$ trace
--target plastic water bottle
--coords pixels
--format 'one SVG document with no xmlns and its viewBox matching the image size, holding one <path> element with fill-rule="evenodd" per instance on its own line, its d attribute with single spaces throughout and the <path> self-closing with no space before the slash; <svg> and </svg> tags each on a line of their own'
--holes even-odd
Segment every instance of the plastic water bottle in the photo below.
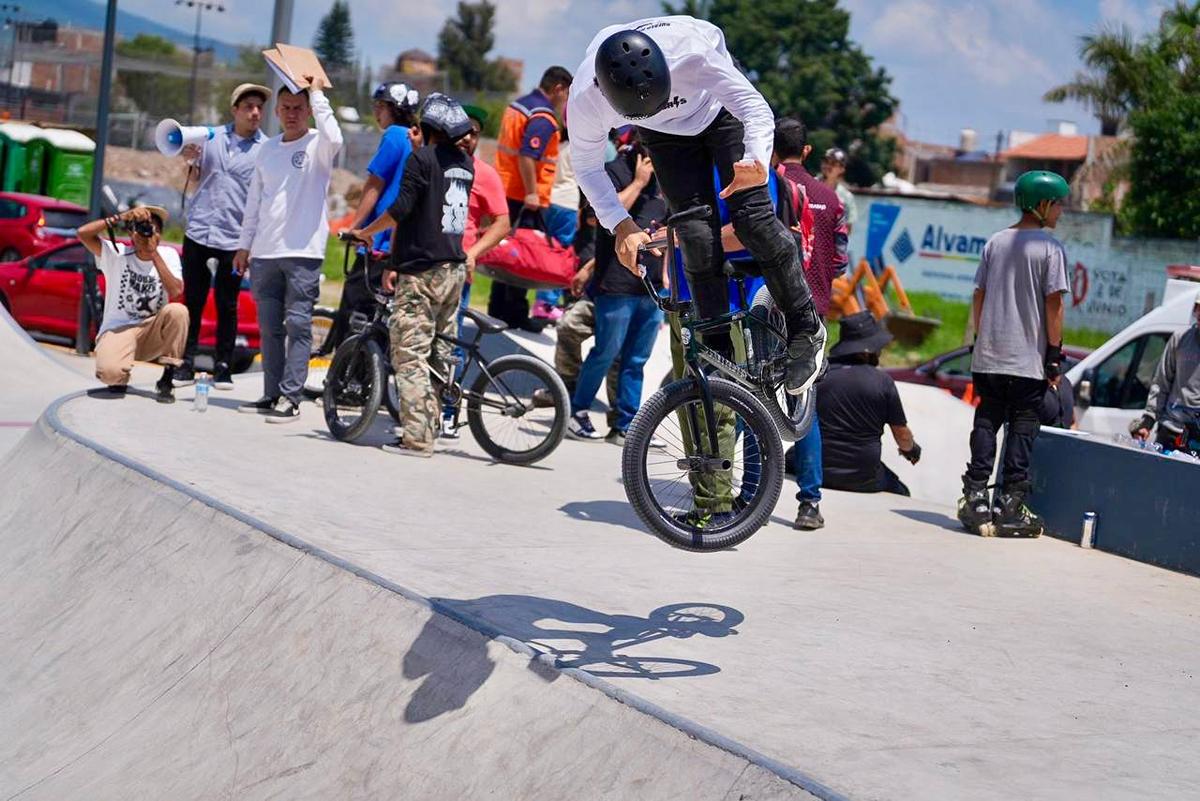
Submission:
<svg viewBox="0 0 1200 801">
<path fill-rule="evenodd" d="M 193 410 L 201 413 L 206 412 L 207 408 L 210 386 L 209 377 L 207 373 L 201 373 L 197 378 L 193 406 Z"/>
</svg>

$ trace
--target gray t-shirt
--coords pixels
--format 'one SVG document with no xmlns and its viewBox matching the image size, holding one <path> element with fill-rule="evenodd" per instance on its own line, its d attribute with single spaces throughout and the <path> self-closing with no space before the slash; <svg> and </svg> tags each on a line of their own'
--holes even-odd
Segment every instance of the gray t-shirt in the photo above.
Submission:
<svg viewBox="0 0 1200 801">
<path fill-rule="evenodd" d="M 994 234 L 985 245 L 975 278 L 975 286 L 985 291 L 972 362 L 972 372 L 1019 376 L 1038 379 L 1044 379 L 1044 356 L 1047 343 L 1045 301 L 1047 295 L 1069 291 L 1065 250 L 1053 236 L 1041 229 L 1017 229 L 1009 228 Z"/>
</svg>

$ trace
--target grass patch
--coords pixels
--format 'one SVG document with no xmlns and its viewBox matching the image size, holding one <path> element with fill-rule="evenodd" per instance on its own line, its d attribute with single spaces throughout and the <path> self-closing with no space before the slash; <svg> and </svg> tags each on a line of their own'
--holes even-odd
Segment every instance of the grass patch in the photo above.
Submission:
<svg viewBox="0 0 1200 801">
<path fill-rule="evenodd" d="M 941 320 L 942 324 L 918 348 L 905 348 L 894 342 L 881 355 L 881 363 L 885 366 L 905 366 L 919 364 L 935 356 L 963 345 L 970 313 L 970 303 L 944 298 L 933 292 L 909 292 L 908 296 L 916 315 Z M 1094 349 L 1108 340 L 1112 336 L 1105 332 L 1082 328 L 1065 328 L 1063 344 L 1086 349 Z M 835 332 L 830 331 L 831 341 L 835 339 Z"/>
</svg>

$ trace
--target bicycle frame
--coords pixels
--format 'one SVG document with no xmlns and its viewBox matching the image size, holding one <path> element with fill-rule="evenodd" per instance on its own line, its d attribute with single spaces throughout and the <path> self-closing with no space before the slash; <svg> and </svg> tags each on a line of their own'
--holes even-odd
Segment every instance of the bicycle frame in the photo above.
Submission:
<svg viewBox="0 0 1200 801">
<path fill-rule="evenodd" d="M 477 401 L 482 406 L 487 406 L 518 416 L 527 410 L 515 393 L 488 370 L 488 362 L 480 353 L 479 343 L 483 335 L 483 330 L 477 328 L 474 337 L 469 340 L 442 334 L 434 334 L 436 339 L 462 349 L 467 357 L 461 361 L 461 375 L 465 378 L 473 365 L 477 365 L 493 386 L 500 387 L 511 400 L 501 403 L 463 388 L 463 382 L 457 378 L 459 360 L 452 357 L 449 363 L 448 375 L 442 376 L 429 364 L 430 373 L 442 386 L 443 403 L 454 403 L 454 424 L 457 428 L 462 397 Z M 351 315 L 350 330 L 353 335 L 361 335 L 377 327 L 377 335 L 388 337 L 387 319 L 390 315 L 393 296 L 384 293 L 381 286 L 378 291 L 371 283 L 370 274 L 372 252 L 368 247 L 364 253 L 363 281 L 368 293 L 376 302 L 373 318 L 369 319 L 357 312 Z M 343 274 L 348 275 L 351 249 L 357 241 L 342 234 L 345 243 Z"/>
<path fill-rule="evenodd" d="M 666 219 L 666 239 L 641 245 L 639 251 L 667 248 L 669 274 L 671 278 L 669 299 L 663 299 L 649 278 L 645 269 L 639 266 L 639 275 L 648 293 L 662 311 L 679 315 L 681 340 L 684 347 L 684 359 L 688 374 L 699 387 L 710 448 L 714 447 L 717 440 L 717 428 L 708 376 L 702 368 L 706 364 L 714 367 L 725 377 L 756 393 L 764 391 L 766 379 L 735 363 L 701 342 L 698 335 L 746 320 L 749 325 L 765 327 L 783 340 L 787 335 L 768 321 L 751 314 L 745 307 L 746 297 L 742 298 L 743 308 L 708 319 L 699 319 L 694 316 L 695 305 L 691 300 L 681 301 L 678 294 L 675 227 L 681 222 L 692 219 L 706 219 L 713 213 L 710 206 L 702 204 L 672 215 Z M 695 435 L 702 429 L 694 406 L 688 406 L 688 416 L 694 442 L 699 443 Z M 723 461 L 719 458 L 701 456 L 701 470 L 728 469 L 727 465 L 709 463 Z M 748 353 L 748 362 L 753 364 L 753 356 Z"/>
</svg>

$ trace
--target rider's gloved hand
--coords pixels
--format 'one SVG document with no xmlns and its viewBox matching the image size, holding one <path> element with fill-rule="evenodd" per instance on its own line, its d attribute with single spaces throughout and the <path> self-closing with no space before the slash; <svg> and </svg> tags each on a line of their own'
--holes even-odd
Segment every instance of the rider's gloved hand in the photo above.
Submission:
<svg viewBox="0 0 1200 801">
<path fill-rule="evenodd" d="M 912 464 L 915 465 L 919 462 L 922 452 L 922 450 L 918 443 L 914 441 L 912 447 L 906 451 L 902 450 L 898 451 L 900 455 Z"/>
<path fill-rule="evenodd" d="M 1057 378 L 1061 373 L 1062 351 L 1061 343 L 1057 345 L 1048 344 L 1046 350 L 1044 361 L 1045 376 L 1048 381 Z"/>
</svg>

